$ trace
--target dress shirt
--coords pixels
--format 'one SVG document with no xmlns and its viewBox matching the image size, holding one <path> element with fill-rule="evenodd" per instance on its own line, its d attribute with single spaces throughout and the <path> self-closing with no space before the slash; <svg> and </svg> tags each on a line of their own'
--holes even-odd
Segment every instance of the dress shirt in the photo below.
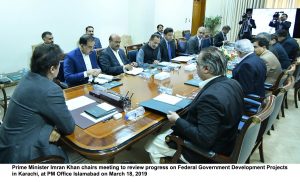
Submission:
<svg viewBox="0 0 300 182">
<path fill-rule="evenodd" d="M 116 51 L 112 49 L 112 51 L 117 59 L 120 65 L 123 66 L 124 66 L 124 64 L 119 54 L 119 50 Z"/>
<path fill-rule="evenodd" d="M 222 75 L 217 75 L 219 76 L 215 76 L 213 77 L 200 82 L 199 84 L 199 88 L 202 88 L 208 83 L 214 79 Z"/>
<path fill-rule="evenodd" d="M 91 61 L 89 55 L 87 55 L 81 52 L 83 57 L 84 62 L 86 67 L 86 70 L 89 70 L 92 69 Z M 85 70 L 84 75 L 85 78 L 89 76 L 87 76 L 87 71 L 86 72 Z M 90 80 L 92 77 L 92 75 L 90 75 L 89 78 Z"/>
</svg>

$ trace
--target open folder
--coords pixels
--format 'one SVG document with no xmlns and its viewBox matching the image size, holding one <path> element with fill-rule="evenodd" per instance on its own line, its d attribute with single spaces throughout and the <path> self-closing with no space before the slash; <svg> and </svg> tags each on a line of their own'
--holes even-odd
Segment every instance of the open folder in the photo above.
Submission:
<svg viewBox="0 0 300 182">
<path fill-rule="evenodd" d="M 167 96 L 165 102 L 163 98 L 162 94 L 154 98 L 140 103 L 141 107 L 142 106 L 149 109 L 161 112 L 161 113 L 168 114 L 169 111 L 171 111 L 175 112 L 185 108 L 186 107 L 191 103 L 191 100 L 189 99 L 183 99 L 175 96 L 169 95 Z M 174 97 L 173 101 L 174 100 L 178 101 L 176 102 L 171 102 L 169 101 L 170 97 Z M 167 95 L 166 93 L 165 95 Z"/>
</svg>

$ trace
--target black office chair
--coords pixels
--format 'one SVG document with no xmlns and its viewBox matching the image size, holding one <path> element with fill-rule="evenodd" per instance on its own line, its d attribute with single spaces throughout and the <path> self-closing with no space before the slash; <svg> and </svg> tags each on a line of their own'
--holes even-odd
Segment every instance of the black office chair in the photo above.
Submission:
<svg viewBox="0 0 300 182">
<path fill-rule="evenodd" d="M 184 38 L 178 38 L 177 40 L 177 44 L 176 55 L 179 56 L 187 56 L 190 55 L 186 53 L 187 45 L 187 40 Z"/>
<path fill-rule="evenodd" d="M 64 72 L 64 60 L 61 60 L 60 62 L 60 66 L 59 71 L 57 76 L 54 80 L 54 82 L 58 84 L 62 89 L 64 89 L 68 88 L 68 86 L 66 82 L 65 83 Z"/>
<path fill-rule="evenodd" d="M 129 52 L 128 50 L 127 56 L 130 62 L 136 62 L 136 55 L 137 57 L 138 50 L 130 50 Z"/>
</svg>

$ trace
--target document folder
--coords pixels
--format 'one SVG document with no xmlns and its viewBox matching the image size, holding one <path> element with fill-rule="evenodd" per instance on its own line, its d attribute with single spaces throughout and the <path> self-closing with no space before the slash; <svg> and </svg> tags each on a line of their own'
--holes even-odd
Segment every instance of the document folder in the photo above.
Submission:
<svg viewBox="0 0 300 182">
<path fill-rule="evenodd" d="M 168 114 L 169 111 L 171 111 L 175 112 L 179 110 L 183 109 L 188 106 L 191 102 L 191 100 L 189 99 L 183 99 L 175 105 L 173 105 L 159 101 L 152 99 L 145 101 L 140 103 L 140 105 L 146 108 L 153 110 L 158 111 L 165 114 Z"/>
<path fill-rule="evenodd" d="M 197 87 L 199 87 L 199 83 L 203 82 L 201 81 L 203 80 L 196 79 L 192 79 L 187 81 L 183 84 L 191 85 Z"/>
<path fill-rule="evenodd" d="M 86 113 L 95 118 L 99 118 L 109 114 L 111 114 L 111 113 L 116 111 L 115 109 L 107 111 L 97 106 L 92 106 L 94 107 L 91 107 L 85 110 Z"/>
<path fill-rule="evenodd" d="M 108 89 L 113 89 L 111 88 L 117 87 L 123 85 L 123 83 L 115 81 L 111 81 L 113 82 L 104 83 L 106 84 L 100 85 Z"/>
</svg>

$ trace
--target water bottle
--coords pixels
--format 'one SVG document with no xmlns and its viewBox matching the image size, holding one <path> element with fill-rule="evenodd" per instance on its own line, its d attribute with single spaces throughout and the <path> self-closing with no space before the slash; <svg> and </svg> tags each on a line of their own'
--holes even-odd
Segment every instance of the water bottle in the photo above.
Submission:
<svg viewBox="0 0 300 182">
<path fill-rule="evenodd" d="M 126 113 L 125 116 L 125 120 L 135 121 L 138 117 L 143 115 L 145 112 L 145 111 L 144 107 L 141 106 L 137 108 Z"/>
</svg>

